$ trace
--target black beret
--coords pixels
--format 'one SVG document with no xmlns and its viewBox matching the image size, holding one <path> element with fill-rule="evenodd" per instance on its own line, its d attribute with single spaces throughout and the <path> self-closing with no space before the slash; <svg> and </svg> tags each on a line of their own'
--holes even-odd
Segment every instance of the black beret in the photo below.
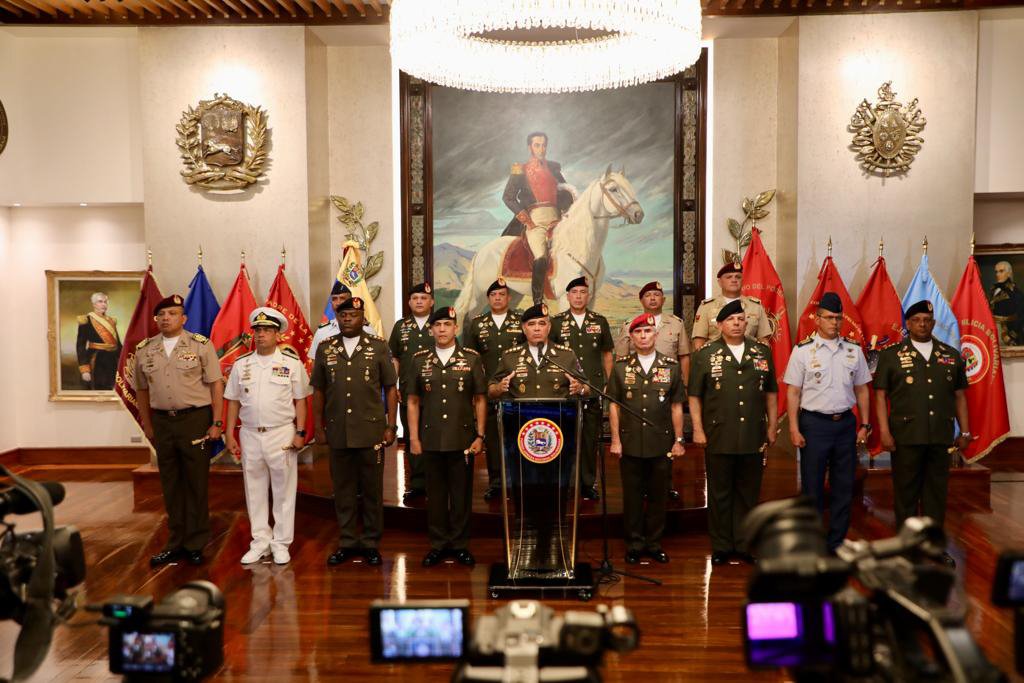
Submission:
<svg viewBox="0 0 1024 683">
<path fill-rule="evenodd" d="M 333 286 L 331 291 L 331 295 L 335 296 L 343 294 L 351 294 L 351 290 L 344 284 L 339 281 L 336 281 Z"/>
<path fill-rule="evenodd" d="M 725 275 L 731 273 L 742 273 L 742 266 L 739 262 L 731 261 L 723 266 L 717 271 L 716 277 L 720 278 Z"/>
<path fill-rule="evenodd" d="M 423 293 L 427 294 L 432 295 L 432 288 L 429 282 L 422 282 L 412 287 L 409 292 L 410 297 L 415 294 L 419 293 Z"/>
<path fill-rule="evenodd" d="M 156 304 L 153 310 L 153 314 L 154 316 L 164 309 L 184 305 L 184 301 L 180 295 L 175 294 L 165 298 Z"/>
<path fill-rule="evenodd" d="M 742 303 L 740 299 L 736 299 L 731 301 L 721 308 L 716 317 L 716 322 L 722 322 L 732 315 L 743 313 Z"/>
<path fill-rule="evenodd" d="M 659 281 L 654 281 L 646 284 L 642 287 L 639 293 L 639 298 L 642 299 L 645 294 L 650 291 L 655 290 L 660 292 L 664 292 L 662 286 Z"/>
<path fill-rule="evenodd" d="M 834 292 L 829 291 L 823 294 L 817 308 L 826 310 L 835 313 L 843 313 L 842 302 L 839 296 Z"/>
<path fill-rule="evenodd" d="M 346 310 L 356 310 L 363 312 L 364 303 L 362 299 L 358 297 L 352 297 L 339 304 L 336 310 L 339 312 Z"/>
<path fill-rule="evenodd" d="M 537 318 L 548 317 L 548 307 L 543 303 L 536 304 L 525 310 L 521 318 L 521 323 L 524 324 L 530 320 Z"/>
<path fill-rule="evenodd" d="M 508 289 L 507 283 L 503 277 L 498 277 L 488 288 L 486 293 L 488 295 L 494 291 L 501 289 Z"/>
<path fill-rule="evenodd" d="M 573 288 L 578 286 L 589 287 L 587 280 L 585 276 L 580 276 L 570 281 L 566 286 L 565 291 L 568 292 Z"/>
<path fill-rule="evenodd" d="M 428 323 L 432 325 L 436 322 L 443 320 L 450 320 L 456 323 L 457 319 L 455 309 L 452 307 L 445 307 L 434 311 L 429 317 Z"/>
<path fill-rule="evenodd" d="M 920 300 L 908 307 L 904 312 L 904 317 L 908 319 L 914 315 L 920 313 L 924 313 L 933 314 L 933 304 L 928 300 Z"/>
</svg>

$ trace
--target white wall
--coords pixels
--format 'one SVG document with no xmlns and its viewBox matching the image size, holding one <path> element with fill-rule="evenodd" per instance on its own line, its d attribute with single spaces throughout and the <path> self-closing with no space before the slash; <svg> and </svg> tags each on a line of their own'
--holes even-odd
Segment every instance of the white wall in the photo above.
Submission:
<svg viewBox="0 0 1024 683">
<path fill-rule="evenodd" d="M 142 177 L 138 86 L 137 29 L 96 27 L 48 29 L 0 27 L 0 86 L 11 129 L 7 150 L 0 156 L 0 203 L 44 204 L 138 202 L 142 199 Z"/>
<path fill-rule="evenodd" d="M 1021 66 L 1024 62 L 1024 8 L 983 11 L 980 16 L 978 63 L 977 162 L 975 184 L 975 192 L 1024 192 L 1024 156 L 1019 152 L 1024 146 L 1024 128 L 1021 124 L 1021 112 L 1024 107 L 1024 80 L 1021 76 Z"/>
<path fill-rule="evenodd" d="M 5 269 L 4 283 L 9 319 L 18 321 L 17 333 L 7 335 L 16 346 L 6 357 L 13 359 L 7 370 L 13 381 L 4 381 L 15 388 L 4 402 L 5 409 L 14 408 L 16 438 L 18 447 L 87 446 L 128 446 L 131 436 L 141 433 L 120 402 L 89 403 L 53 402 L 48 400 L 49 390 L 47 296 L 45 270 L 140 270 L 145 262 L 142 206 L 110 207 L 22 208 L 9 210 L 8 240 L 3 250 Z"/>
<path fill-rule="evenodd" d="M 17 431 L 18 398 L 17 382 L 13 381 L 0 382 L 0 404 L 6 408 L 0 412 L 0 454 L 18 446 Z M 8 265 L 11 252 L 10 208 L 0 206 L 0 264 Z M 0 355 L 6 358 L 15 357 L 14 335 L 0 335 Z M 0 278 L 0 301 L 12 301 L 12 283 L 10 276 Z M 0 36 L 0 57 L 2 57 L 3 40 Z"/>
</svg>

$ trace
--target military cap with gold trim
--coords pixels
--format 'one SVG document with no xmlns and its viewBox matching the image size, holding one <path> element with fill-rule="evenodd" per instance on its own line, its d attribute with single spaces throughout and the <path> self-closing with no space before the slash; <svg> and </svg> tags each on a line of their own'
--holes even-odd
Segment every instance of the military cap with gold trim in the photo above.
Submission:
<svg viewBox="0 0 1024 683">
<path fill-rule="evenodd" d="M 521 318 L 521 323 L 524 324 L 533 319 L 547 317 L 549 313 L 548 308 L 543 302 L 532 306 L 525 310 Z"/>
<path fill-rule="evenodd" d="M 717 272 L 716 278 L 720 278 L 731 273 L 742 273 L 742 266 L 739 262 L 732 261 L 722 266 Z"/>
<path fill-rule="evenodd" d="M 655 291 L 664 292 L 663 288 L 660 282 L 656 281 L 653 281 L 646 284 L 640 289 L 639 296 L 642 299 L 644 295 L 650 291 Z"/>
<path fill-rule="evenodd" d="M 903 318 L 908 319 L 914 315 L 920 313 L 924 313 L 933 314 L 933 305 L 929 300 L 925 299 L 926 300 L 921 300 L 914 303 L 905 310 Z"/>
<path fill-rule="evenodd" d="M 362 299 L 358 297 L 352 297 L 339 304 L 336 311 L 339 313 L 346 310 L 354 310 L 363 311 L 364 303 Z"/>
<path fill-rule="evenodd" d="M 716 317 L 716 322 L 722 322 L 732 315 L 743 313 L 742 303 L 740 299 L 732 300 L 720 309 Z"/>
<path fill-rule="evenodd" d="M 432 325 L 436 322 L 444 320 L 450 320 L 457 323 L 457 318 L 455 309 L 452 307 L 443 307 L 434 311 L 429 317 L 428 324 Z"/>
<path fill-rule="evenodd" d="M 645 313 L 635 317 L 630 323 L 629 328 L 629 333 L 640 327 L 647 326 L 654 327 L 656 323 L 654 315 L 649 313 Z"/>
<path fill-rule="evenodd" d="M 488 295 L 494 291 L 501 289 L 509 289 L 506 281 L 503 277 L 499 277 L 487 288 L 486 294 Z"/>
<path fill-rule="evenodd" d="M 184 300 L 180 295 L 174 294 L 167 297 L 157 303 L 153 310 L 153 315 L 156 316 L 163 310 L 167 308 L 179 306 L 184 307 Z"/>
<path fill-rule="evenodd" d="M 351 291 L 346 285 L 339 281 L 335 281 L 331 291 L 331 296 L 335 296 L 343 294 L 351 294 Z"/>
<path fill-rule="evenodd" d="M 409 291 L 409 297 L 415 294 L 422 293 L 432 295 L 433 291 L 431 286 L 429 282 L 422 282 L 412 287 Z"/>
<path fill-rule="evenodd" d="M 565 291 L 568 292 L 575 287 L 580 286 L 589 287 L 587 280 L 585 276 L 580 276 L 570 281 L 566 286 Z"/>
<path fill-rule="evenodd" d="M 286 318 L 278 311 L 269 307 L 260 307 L 253 310 L 249 317 L 250 326 L 254 329 L 260 327 L 267 327 L 276 329 L 283 333 L 288 330 L 288 323 Z"/>
</svg>

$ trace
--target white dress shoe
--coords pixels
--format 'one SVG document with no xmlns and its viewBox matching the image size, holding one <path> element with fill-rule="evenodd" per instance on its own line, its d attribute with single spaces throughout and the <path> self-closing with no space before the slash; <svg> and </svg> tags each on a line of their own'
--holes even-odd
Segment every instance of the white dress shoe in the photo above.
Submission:
<svg viewBox="0 0 1024 683">
<path fill-rule="evenodd" d="M 241 559 L 241 564 L 253 564 L 258 562 L 264 558 L 268 554 L 268 549 L 250 548 L 250 550 L 245 553 Z"/>
<path fill-rule="evenodd" d="M 273 562 L 279 565 L 288 564 L 291 558 L 288 550 L 284 548 L 272 549 Z"/>
</svg>

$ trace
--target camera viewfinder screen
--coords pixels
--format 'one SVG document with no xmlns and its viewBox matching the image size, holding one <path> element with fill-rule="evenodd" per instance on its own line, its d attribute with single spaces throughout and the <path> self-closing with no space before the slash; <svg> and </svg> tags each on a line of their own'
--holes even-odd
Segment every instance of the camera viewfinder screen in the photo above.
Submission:
<svg viewBox="0 0 1024 683">
<path fill-rule="evenodd" d="M 402 609 L 382 609 L 379 614 L 380 642 L 380 651 L 383 659 L 448 659 L 461 657 L 463 653 L 463 610 L 459 608 L 406 608 Z"/>
<path fill-rule="evenodd" d="M 1024 602 L 1024 560 L 1016 560 L 1011 566 L 1007 590 L 1009 601 L 1016 603 L 1020 603 Z"/>
<path fill-rule="evenodd" d="M 746 639 L 748 662 L 752 667 L 767 667 L 772 668 L 829 663 L 833 660 L 836 636 L 832 604 L 826 603 L 806 605 L 788 602 L 772 602 L 768 603 L 751 603 L 746 606 Z"/>
<path fill-rule="evenodd" d="M 173 633 L 150 633 L 124 632 L 122 638 L 122 666 L 124 672 L 139 672 L 168 673 L 173 671 L 175 662 L 175 637 Z"/>
</svg>

